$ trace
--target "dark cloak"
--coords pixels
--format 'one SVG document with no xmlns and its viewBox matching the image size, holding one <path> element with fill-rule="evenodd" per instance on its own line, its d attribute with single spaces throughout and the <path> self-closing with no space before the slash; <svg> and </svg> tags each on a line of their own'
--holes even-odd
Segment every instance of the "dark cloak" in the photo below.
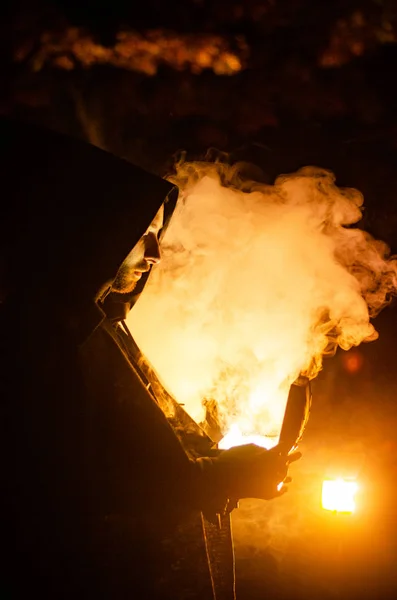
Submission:
<svg viewBox="0 0 397 600">
<path fill-rule="evenodd" d="M 109 287 L 121 263 L 145 231 L 164 201 L 168 217 L 176 204 L 177 190 L 169 183 L 99 149 L 76 140 L 9 121 L 0 122 L 2 200 L 1 243 L 1 384 L 3 489 L 2 500 L 3 590 L 4 597 L 19 598 L 39 594 L 41 598 L 78 598 L 229 599 L 234 597 L 233 556 L 228 516 L 217 525 L 209 522 L 202 511 L 211 516 L 211 486 L 199 473 L 195 457 L 214 455 L 212 442 L 160 385 L 149 366 L 139 367 L 143 359 L 128 333 L 122 330 Z"/>
</svg>

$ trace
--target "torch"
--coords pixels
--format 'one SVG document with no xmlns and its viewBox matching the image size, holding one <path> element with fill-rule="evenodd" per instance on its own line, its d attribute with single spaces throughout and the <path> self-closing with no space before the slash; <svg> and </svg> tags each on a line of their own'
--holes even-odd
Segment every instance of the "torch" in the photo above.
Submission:
<svg viewBox="0 0 397 600">
<path fill-rule="evenodd" d="M 301 376 L 291 386 L 289 392 L 278 444 L 276 448 L 279 448 L 281 454 L 286 456 L 296 448 L 301 439 L 309 417 L 312 399 L 310 382 L 308 378 Z"/>
<path fill-rule="evenodd" d="M 291 385 L 289 392 L 279 437 L 279 441 L 273 450 L 279 452 L 282 456 L 287 457 L 291 452 L 295 450 L 303 435 L 309 417 L 312 400 L 310 381 L 307 377 L 301 376 Z M 227 513 L 238 507 L 238 500 L 233 499 L 229 499 L 226 511 Z M 283 486 L 281 482 L 280 489 Z"/>
</svg>

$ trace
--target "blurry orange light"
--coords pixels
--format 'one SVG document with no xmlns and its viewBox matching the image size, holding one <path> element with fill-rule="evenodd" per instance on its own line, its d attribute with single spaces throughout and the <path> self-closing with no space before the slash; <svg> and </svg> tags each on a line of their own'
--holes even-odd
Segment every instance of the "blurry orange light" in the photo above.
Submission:
<svg viewBox="0 0 397 600">
<path fill-rule="evenodd" d="M 355 502 L 355 495 L 358 489 L 358 484 L 354 481 L 345 480 L 340 478 L 339 479 L 329 480 L 324 480 L 322 488 L 322 507 L 326 510 L 338 512 L 353 513 L 356 507 Z"/>
<path fill-rule="evenodd" d="M 363 368 L 364 364 L 364 359 L 361 353 L 356 350 L 352 350 L 346 354 L 343 358 L 343 366 L 346 371 L 351 374 L 357 373 Z"/>
</svg>

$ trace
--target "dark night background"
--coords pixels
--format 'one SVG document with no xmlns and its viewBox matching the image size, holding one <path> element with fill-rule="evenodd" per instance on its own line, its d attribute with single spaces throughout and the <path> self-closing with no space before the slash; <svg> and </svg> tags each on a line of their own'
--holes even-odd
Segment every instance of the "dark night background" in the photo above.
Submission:
<svg viewBox="0 0 397 600">
<path fill-rule="evenodd" d="M 2 78 L 0 89 L 0 113 L 18 116 L 88 140 L 163 175 L 179 152 L 186 151 L 189 158 L 201 157 L 210 146 L 230 153 L 231 160 L 246 159 L 260 165 L 268 182 L 309 163 L 334 170 L 338 183 L 362 190 L 366 208 L 361 226 L 388 243 L 394 254 L 397 250 L 397 0 L 244 0 L 195 0 L 175 1 L 147 0 L 136 7 L 133 2 L 66 1 L 62 2 L 10 2 L 1 8 Z M 285 498 L 252 509 L 252 503 L 243 503 L 234 520 L 239 597 L 245 600 L 319 598 L 388 598 L 397 594 L 397 514 L 397 384 L 396 365 L 397 307 L 394 301 L 374 322 L 381 335 L 378 341 L 329 359 L 314 386 L 313 412 L 302 448 L 305 457 L 293 469 L 294 482 Z M 324 475 L 345 468 L 355 471 L 362 488 L 355 516 L 335 516 L 319 509 L 319 492 Z"/>
</svg>

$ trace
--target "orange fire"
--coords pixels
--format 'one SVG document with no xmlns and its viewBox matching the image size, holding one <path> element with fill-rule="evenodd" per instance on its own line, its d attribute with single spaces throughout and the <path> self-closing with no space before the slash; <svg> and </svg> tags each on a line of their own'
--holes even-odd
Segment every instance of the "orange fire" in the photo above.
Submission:
<svg viewBox="0 0 397 600">
<path fill-rule="evenodd" d="M 255 444 L 264 448 L 269 449 L 277 443 L 276 439 L 259 435 L 255 435 L 243 434 L 238 424 L 236 423 L 231 425 L 229 430 L 219 443 L 218 446 L 221 449 L 228 449 L 232 447 L 237 446 L 244 444 Z"/>
<path fill-rule="evenodd" d="M 208 404 L 217 406 L 216 417 L 225 436 L 220 445 L 224 447 L 252 441 L 268 447 L 277 444 L 290 385 L 302 373 L 313 378 L 321 368 L 323 356 L 333 354 L 338 346 L 347 349 L 378 337 L 368 317 L 382 308 L 388 296 L 397 286 L 397 262 L 387 259 L 387 247 L 359 229 L 345 228 L 361 219 L 362 196 L 356 190 L 337 189 L 332 173 L 311 166 L 277 179 L 272 187 L 242 177 L 238 168 L 212 163 L 186 163 L 180 165 L 174 178 L 181 191 L 176 211 L 162 243 L 163 260 L 153 271 L 144 292 L 129 316 L 128 323 L 139 346 L 152 364 L 166 388 L 199 424 L 205 421 Z"/>
</svg>

